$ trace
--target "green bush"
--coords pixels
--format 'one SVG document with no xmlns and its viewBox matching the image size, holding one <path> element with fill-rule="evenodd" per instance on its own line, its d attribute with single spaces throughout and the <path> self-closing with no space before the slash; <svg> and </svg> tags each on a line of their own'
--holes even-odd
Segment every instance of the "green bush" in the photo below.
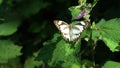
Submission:
<svg viewBox="0 0 120 68">
<path fill-rule="evenodd" d="M 119 30 L 120 22 L 120 5 L 120 1 L 118 0 L 113 1 L 113 0 L 106 1 L 100 0 L 48 0 L 0 0 L 0 68 L 120 68 L 120 58 L 119 60 L 120 54 L 120 28 Z M 55 26 L 53 22 L 55 20 L 61 20 L 66 22 L 69 24 L 73 23 L 75 24 L 80 21 L 88 21 L 89 24 L 85 30 L 80 33 L 80 35 L 79 39 L 71 42 L 68 41 L 63 38 L 60 32 Z M 74 25 L 71 25 L 70 29 L 72 29 Z M 85 13 L 81 12 L 85 11 Z M 78 17 L 78 19 L 75 18 Z"/>
</svg>

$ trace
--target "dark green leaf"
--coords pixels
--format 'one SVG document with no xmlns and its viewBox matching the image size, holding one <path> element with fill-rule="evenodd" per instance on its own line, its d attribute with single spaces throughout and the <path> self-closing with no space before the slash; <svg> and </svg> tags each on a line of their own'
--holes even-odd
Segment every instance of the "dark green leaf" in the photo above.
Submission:
<svg viewBox="0 0 120 68">
<path fill-rule="evenodd" d="M 43 43 L 44 47 L 42 48 L 40 52 L 36 58 L 36 60 L 40 61 L 41 60 L 45 62 L 46 63 L 47 63 L 51 60 L 53 52 L 56 46 L 57 39 L 60 35 L 59 34 L 55 34 L 53 39 L 51 41 L 45 42 Z"/>
<path fill-rule="evenodd" d="M 25 5 L 24 2 L 22 6 L 21 5 L 19 9 L 24 16 L 28 17 L 39 12 L 41 9 L 46 8 L 49 4 L 50 6 L 50 4 L 41 0 L 37 0 L 33 1 L 28 1 L 30 2 L 26 1 Z M 26 4 L 27 4 L 27 5 L 26 6 Z"/>
</svg>

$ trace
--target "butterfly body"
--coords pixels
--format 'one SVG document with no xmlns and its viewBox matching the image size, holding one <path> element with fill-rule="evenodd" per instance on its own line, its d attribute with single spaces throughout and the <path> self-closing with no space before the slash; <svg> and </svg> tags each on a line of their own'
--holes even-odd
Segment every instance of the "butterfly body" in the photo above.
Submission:
<svg viewBox="0 0 120 68">
<path fill-rule="evenodd" d="M 77 40 L 80 36 L 82 32 L 86 27 L 86 23 L 82 21 L 75 24 L 70 24 L 70 25 L 63 21 L 59 20 L 55 20 L 54 23 L 61 33 L 64 39 L 70 41 L 70 42 L 73 41 Z"/>
</svg>

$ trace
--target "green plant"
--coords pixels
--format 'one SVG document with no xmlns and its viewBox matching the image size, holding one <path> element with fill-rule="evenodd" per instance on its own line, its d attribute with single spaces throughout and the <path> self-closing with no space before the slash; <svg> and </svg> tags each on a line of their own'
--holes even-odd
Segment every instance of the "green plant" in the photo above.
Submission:
<svg viewBox="0 0 120 68">
<path fill-rule="evenodd" d="M 115 0 L 115 1 L 111 0 L 107 1 L 97 0 L 78 0 L 80 1 L 74 0 L 34 0 L 36 1 L 30 0 L 0 0 L 0 68 L 42 68 L 40 67 L 47 68 L 119 68 L 120 66 L 120 61 L 119 57 L 120 51 L 120 35 L 120 28 L 119 30 L 120 22 L 120 17 L 119 19 L 120 13 L 119 14 L 120 9 L 119 0 Z M 89 24 L 88 28 L 84 30 L 78 40 L 77 40 L 73 42 L 69 42 L 63 39 L 60 32 L 57 29 L 53 23 L 53 20 L 57 20 L 55 19 L 65 21 L 69 23 L 75 23 L 82 20 L 82 21 L 86 20 L 90 21 Z M 81 12 L 81 16 L 79 16 L 80 14 Z"/>
</svg>

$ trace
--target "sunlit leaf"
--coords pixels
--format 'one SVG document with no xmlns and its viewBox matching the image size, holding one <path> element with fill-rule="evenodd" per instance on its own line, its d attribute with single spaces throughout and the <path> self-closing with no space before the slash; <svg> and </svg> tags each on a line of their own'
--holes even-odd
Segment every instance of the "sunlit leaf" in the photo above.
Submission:
<svg viewBox="0 0 120 68">
<path fill-rule="evenodd" d="M 65 45 L 64 47 L 65 42 L 63 40 L 61 41 L 57 44 L 56 43 L 56 48 L 53 53 L 52 61 L 51 64 L 55 64 L 60 61 L 65 61 L 62 59 L 65 59 L 65 52 L 66 54 L 65 49 Z M 62 43 L 62 44 L 61 45 L 61 43 Z"/>
<path fill-rule="evenodd" d="M 3 0 L 0 0 L 0 6 L 2 4 Z"/>
<path fill-rule="evenodd" d="M 70 7 L 69 10 L 71 11 L 72 19 L 74 19 L 80 14 L 81 10 L 79 8 L 78 9 L 76 5 L 76 7 L 74 6 L 72 7 Z"/>
<path fill-rule="evenodd" d="M 22 47 L 16 45 L 12 42 L 7 40 L 0 40 L 0 62 L 3 63 L 8 61 L 9 59 L 14 58 L 21 55 L 21 51 L 20 53 Z"/>
<path fill-rule="evenodd" d="M 28 57 L 30 58 L 26 59 L 24 66 L 24 68 L 34 68 L 38 66 L 38 67 L 42 65 L 42 62 L 41 61 L 37 61 L 33 60 L 36 58 L 34 57 Z"/>
<path fill-rule="evenodd" d="M 50 65 L 56 65 L 57 63 L 59 63 L 59 62 L 69 63 L 70 65 L 67 66 L 71 66 L 71 64 L 73 64 L 73 63 L 77 63 L 78 60 L 77 59 L 75 55 L 75 49 L 73 47 L 75 46 L 69 43 L 66 42 L 63 40 L 60 41 L 56 44 L 56 49 L 54 50 L 53 55 L 51 62 L 50 62 Z M 70 63 L 72 63 L 70 64 Z"/>
<path fill-rule="evenodd" d="M 120 68 L 120 63 L 118 62 L 111 61 L 107 61 L 104 65 L 104 66 L 101 67 L 103 68 Z"/>
<path fill-rule="evenodd" d="M 62 66 L 62 68 L 80 68 L 81 67 L 79 63 L 66 62 L 67 63 L 63 63 Z"/>
<path fill-rule="evenodd" d="M 115 41 L 108 38 L 103 38 L 103 40 L 107 45 L 110 49 L 110 50 L 114 52 L 115 51 L 120 51 L 118 50 L 117 49 L 118 45 L 119 47 L 118 42 Z"/>
<path fill-rule="evenodd" d="M 106 20 L 101 20 L 100 23 L 99 21 L 97 25 L 96 23 L 96 27 L 94 27 L 92 34 L 92 39 L 95 39 L 93 40 L 98 39 L 103 39 L 103 40 L 105 43 L 110 49 L 110 50 L 114 52 L 115 51 L 117 50 L 115 49 L 118 45 L 120 38 L 119 34 L 120 36 L 120 28 L 119 30 L 120 22 L 119 24 L 120 19 L 110 19 L 112 20 L 104 21 Z"/>
<path fill-rule="evenodd" d="M 17 31 L 18 27 L 20 23 L 19 21 L 13 20 L 15 21 L 11 21 L 0 24 L 0 36 L 5 36 L 10 35 Z"/>
<path fill-rule="evenodd" d="M 80 68 L 81 66 L 77 64 L 71 64 L 73 65 L 69 68 Z"/>
<path fill-rule="evenodd" d="M 86 0 L 78 0 L 79 4 L 82 5 L 86 3 Z"/>
</svg>

